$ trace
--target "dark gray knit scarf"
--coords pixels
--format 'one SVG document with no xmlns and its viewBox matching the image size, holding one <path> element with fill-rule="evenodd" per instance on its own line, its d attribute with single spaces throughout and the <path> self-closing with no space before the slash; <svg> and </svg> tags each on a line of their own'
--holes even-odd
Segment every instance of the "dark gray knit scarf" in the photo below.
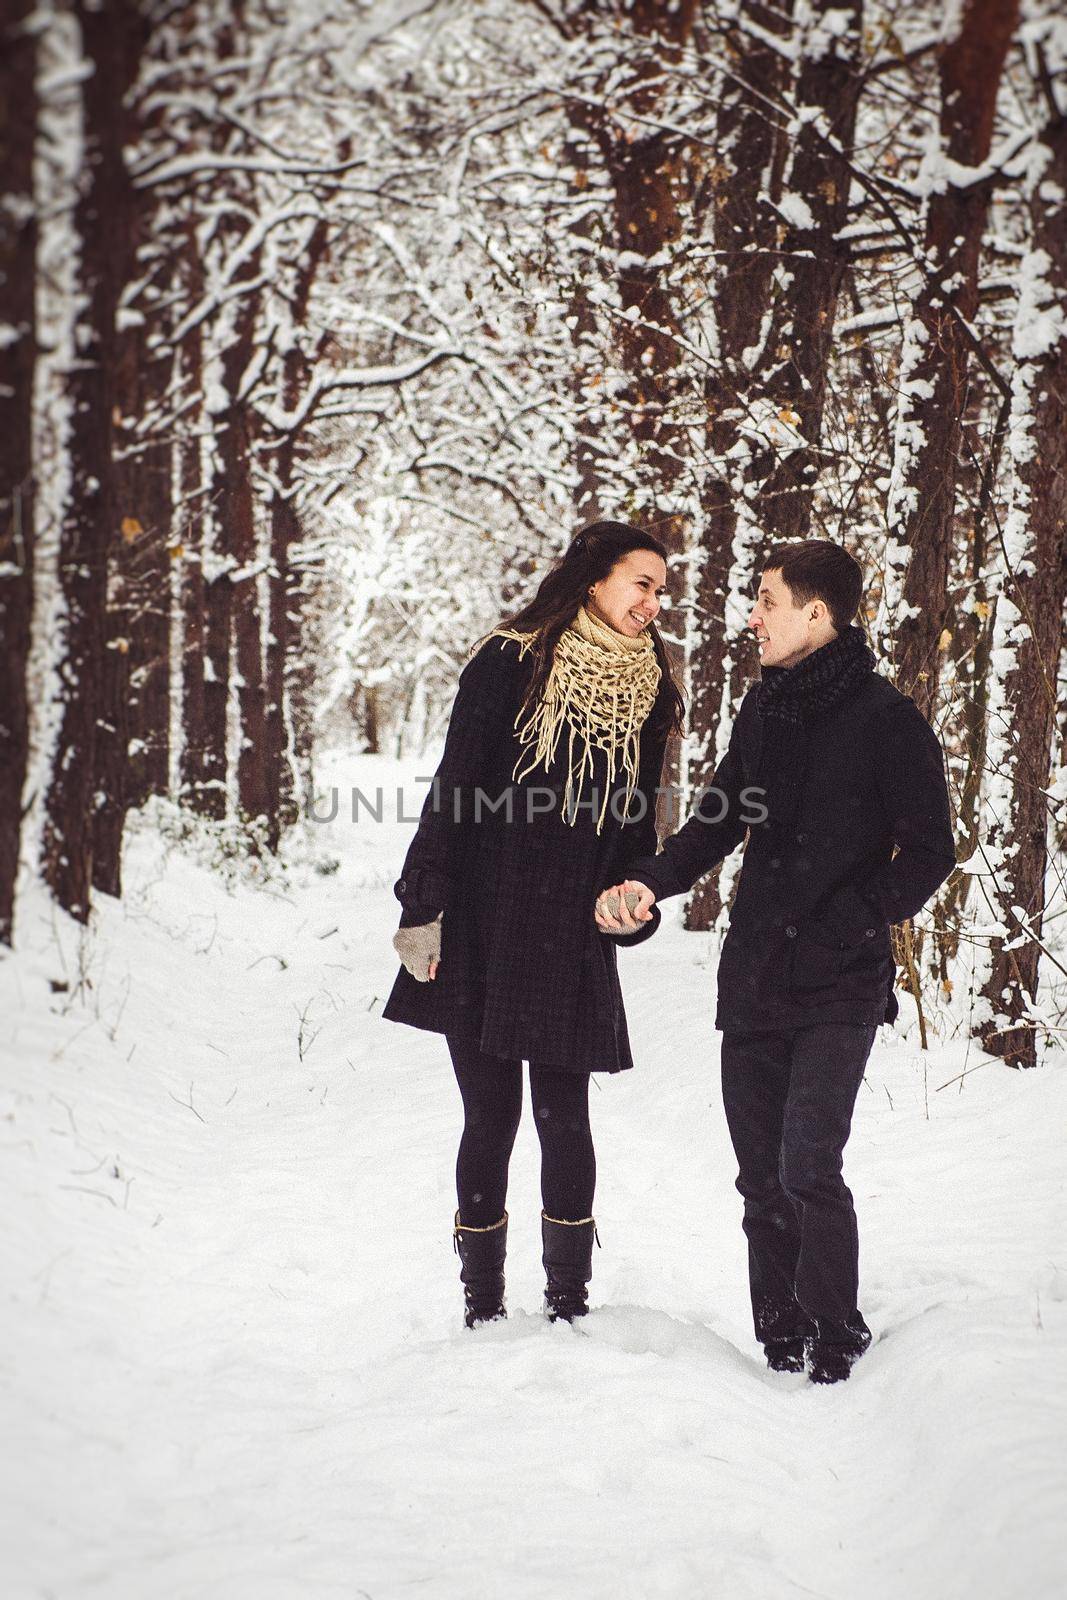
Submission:
<svg viewBox="0 0 1067 1600">
<path fill-rule="evenodd" d="M 794 725 L 802 724 L 830 709 L 869 673 L 874 670 L 876 659 L 861 628 L 851 624 L 830 642 L 812 652 L 792 668 L 766 667 L 762 671 L 756 705 L 762 718 Z"/>
</svg>

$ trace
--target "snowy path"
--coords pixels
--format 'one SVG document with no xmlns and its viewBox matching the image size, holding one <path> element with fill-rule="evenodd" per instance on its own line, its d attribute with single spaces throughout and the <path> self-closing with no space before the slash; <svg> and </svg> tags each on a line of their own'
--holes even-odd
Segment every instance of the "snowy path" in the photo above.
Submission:
<svg viewBox="0 0 1067 1600">
<path fill-rule="evenodd" d="M 104 906 L 87 949 L 91 984 L 73 1006 L 48 981 L 77 975 L 77 934 L 33 900 L 19 957 L 0 966 L 0 1158 L 4 1179 L 0 1592 L 9 1600 L 158 1600 L 546 1596 L 862 1600 L 1046 1600 L 1065 1591 L 1067 1272 L 1062 1148 L 1067 1096 L 1063 1054 L 1023 1075 L 950 1044 L 923 1062 L 911 1040 L 883 1030 L 862 1093 L 846 1170 L 861 1214 L 865 1312 L 880 1338 L 848 1385 L 826 1390 L 763 1370 L 749 1335 L 738 1196 L 719 1100 L 708 945 L 671 924 L 622 963 L 638 1069 L 593 1093 L 600 1176 L 593 1314 L 579 1331 L 541 1320 L 535 1135 L 525 1122 L 513 1166 L 508 1323 L 466 1335 L 450 1234 L 457 1099 L 441 1040 L 385 1024 L 377 1014 L 392 977 L 393 879 L 410 827 L 345 824 L 327 830 L 343 865 L 335 876 L 297 875 L 286 895 L 224 890 L 206 871 L 142 836 L 129 853 L 127 904 Z M 358 782 L 397 781 L 394 764 L 363 760 Z"/>
</svg>

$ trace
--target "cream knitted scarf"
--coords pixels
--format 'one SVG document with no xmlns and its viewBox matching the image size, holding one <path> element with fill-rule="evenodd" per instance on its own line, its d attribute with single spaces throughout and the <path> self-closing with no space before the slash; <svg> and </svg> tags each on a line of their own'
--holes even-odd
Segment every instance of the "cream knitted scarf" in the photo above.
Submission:
<svg viewBox="0 0 1067 1600">
<path fill-rule="evenodd" d="M 649 632 L 630 639 L 599 620 L 583 605 L 556 645 L 549 674 L 537 703 L 524 718 L 521 709 L 514 723 L 523 749 L 512 775 L 517 782 L 540 764 L 549 768 L 566 727 L 568 773 L 561 815 L 573 827 L 586 777 L 594 774 L 594 750 L 603 750 L 607 759 L 606 789 L 595 828 L 600 834 L 619 767 L 625 775 L 627 808 L 637 784 L 641 731 L 657 697 L 661 674 Z M 490 637 L 512 638 L 521 644 L 520 658 L 530 649 L 537 634 L 497 628 Z"/>
</svg>

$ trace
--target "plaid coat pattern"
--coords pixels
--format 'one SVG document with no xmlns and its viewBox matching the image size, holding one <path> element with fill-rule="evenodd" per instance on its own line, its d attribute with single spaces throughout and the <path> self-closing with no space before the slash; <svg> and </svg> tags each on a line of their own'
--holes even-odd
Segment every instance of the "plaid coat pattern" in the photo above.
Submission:
<svg viewBox="0 0 1067 1600">
<path fill-rule="evenodd" d="M 521 750 L 514 726 L 531 670 L 514 640 L 488 639 L 461 673 L 441 760 L 394 891 L 402 907 L 401 926 L 421 926 L 443 911 L 441 964 L 435 981 L 420 983 L 401 967 L 382 1014 L 390 1020 L 437 1032 L 474 1035 L 484 1052 L 565 1070 L 617 1072 L 633 1065 L 616 963 L 616 946 L 641 944 L 658 927 L 659 913 L 637 933 L 622 939 L 601 933 L 592 917 L 599 890 L 618 882 L 622 860 L 656 851 L 656 791 L 663 765 L 667 731 L 654 731 L 655 713 L 641 734 L 638 788 L 624 814 L 625 785 L 618 780 L 599 836 L 595 825 L 604 790 L 607 763 L 598 751 L 573 826 L 560 815 L 566 781 L 566 759 L 557 759 L 547 773 L 541 766 L 515 785 L 511 775 Z"/>
</svg>

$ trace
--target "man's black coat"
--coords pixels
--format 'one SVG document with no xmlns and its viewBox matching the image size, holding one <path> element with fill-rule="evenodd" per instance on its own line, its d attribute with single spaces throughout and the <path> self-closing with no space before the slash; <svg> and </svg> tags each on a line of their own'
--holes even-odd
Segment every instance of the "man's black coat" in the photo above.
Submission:
<svg viewBox="0 0 1067 1600">
<path fill-rule="evenodd" d="M 873 670 L 874 660 L 859 629 L 852 627 L 791 669 L 767 668 L 743 700 L 723 759 L 691 819 L 665 843 L 660 853 L 630 860 L 625 875 L 646 884 L 660 901 L 686 891 L 748 836 L 736 896 L 719 964 L 716 1027 L 725 1030 L 787 1030 L 818 1022 L 877 1024 L 897 1016 L 889 926 L 914 916 L 947 877 L 956 863 L 942 749 L 933 731 L 914 703 Z M 744 791 L 765 789 L 766 820 L 746 825 L 761 797 Z"/>
</svg>

